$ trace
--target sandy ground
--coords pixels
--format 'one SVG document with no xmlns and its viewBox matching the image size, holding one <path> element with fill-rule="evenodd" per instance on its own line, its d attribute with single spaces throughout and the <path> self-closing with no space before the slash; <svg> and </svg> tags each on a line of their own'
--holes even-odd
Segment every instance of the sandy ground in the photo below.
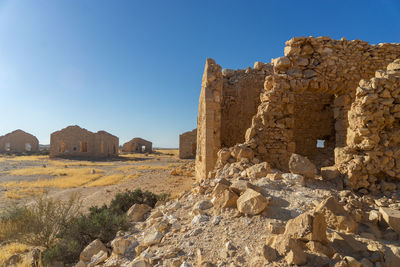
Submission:
<svg viewBox="0 0 400 267">
<path fill-rule="evenodd" d="M 192 162 L 192 160 L 181 160 L 167 151 L 160 154 L 139 155 L 137 154 L 116 160 L 104 162 L 106 166 L 75 166 L 81 161 L 62 159 L 57 159 L 57 163 L 68 165 L 74 165 L 73 168 L 92 168 L 104 170 L 104 175 L 125 173 L 118 168 L 125 167 L 131 167 L 131 169 L 124 172 L 133 174 L 138 172 L 137 177 L 112 185 L 92 187 L 84 186 L 68 188 L 44 188 L 47 192 L 48 196 L 64 199 L 68 198 L 73 194 L 78 194 L 82 201 L 83 209 L 96 205 L 100 206 L 109 203 L 116 193 L 125 191 L 138 189 L 147 190 L 157 194 L 164 193 L 169 193 L 173 197 L 186 190 L 190 190 L 194 181 L 194 177 L 182 176 L 173 176 L 169 174 L 174 167 Z M 5 182 L 16 181 L 35 181 L 39 179 L 57 179 L 57 176 L 45 175 L 12 175 L 9 171 L 27 168 L 50 166 L 52 161 L 46 157 L 39 159 L 32 155 L 32 160 L 26 159 L 18 161 L 18 157 L 8 157 L 0 156 L 0 212 L 15 203 L 21 204 L 30 203 L 35 197 L 29 197 L 17 199 L 7 197 L 7 192 L 16 188 L 5 187 Z M 92 162 L 95 164 L 101 164 L 102 162 Z"/>
</svg>

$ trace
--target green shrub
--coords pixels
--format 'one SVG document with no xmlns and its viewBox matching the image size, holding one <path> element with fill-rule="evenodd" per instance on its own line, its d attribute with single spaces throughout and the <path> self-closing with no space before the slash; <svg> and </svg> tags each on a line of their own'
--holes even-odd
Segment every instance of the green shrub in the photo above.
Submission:
<svg viewBox="0 0 400 267">
<path fill-rule="evenodd" d="M 94 206 L 90 208 L 88 214 L 80 214 L 81 201 L 74 195 L 69 200 L 65 201 L 43 197 L 38 198 L 33 205 L 25 207 L 15 206 L 0 214 L 0 241 L 18 241 L 22 243 L 47 247 L 41 256 L 45 266 L 55 261 L 59 261 L 69 264 L 77 261 L 82 250 L 91 242 L 96 239 L 100 239 L 104 243 L 111 241 L 119 230 L 127 230 L 129 226 L 126 220 L 126 211 L 134 204 L 147 204 L 153 208 L 158 200 L 164 201 L 168 198 L 169 194 L 157 195 L 150 192 L 138 189 L 134 191 L 128 190 L 122 193 L 116 194 L 109 206 L 105 205 L 101 207 Z"/>
</svg>

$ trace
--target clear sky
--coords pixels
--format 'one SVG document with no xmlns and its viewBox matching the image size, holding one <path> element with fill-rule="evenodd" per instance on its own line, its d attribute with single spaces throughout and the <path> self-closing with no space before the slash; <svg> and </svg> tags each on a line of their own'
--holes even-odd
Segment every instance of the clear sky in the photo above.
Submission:
<svg viewBox="0 0 400 267">
<path fill-rule="evenodd" d="M 329 36 L 333 38 L 361 39 L 374 44 L 382 42 L 400 42 L 400 0 L 365 0 L 327 1 L 288 0 L 284 1 L 186 0 L 139 0 L 0 0 L 0 136 L 19 128 L 38 136 L 41 144 L 48 144 L 51 132 L 76 124 L 92 131 L 105 130 L 119 137 L 120 144 L 134 137 L 142 137 L 153 142 L 154 146 L 177 147 L 180 133 L 196 128 L 196 122 L 202 74 L 206 57 L 214 58 L 223 68 L 239 69 L 254 65 L 254 61 L 269 62 L 273 58 L 283 56 L 284 42 L 295 36 Z"/>
</svg>

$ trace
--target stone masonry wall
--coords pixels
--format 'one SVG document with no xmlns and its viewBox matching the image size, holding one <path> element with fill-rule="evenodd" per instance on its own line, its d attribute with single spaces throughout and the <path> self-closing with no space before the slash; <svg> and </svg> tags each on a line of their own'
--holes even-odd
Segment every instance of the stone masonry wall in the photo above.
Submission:
<svg viewBox="0 0 400 267">
<path fill-rule="evenodd" d="M 197 143 L 196 166 L 196 178 L 199 180 L 207 178 L 207 173 L 214 168 L 216 160 L 217 153 L 221 146 L 220 132 L 221 124 L 221 105 L 223 81 L 221 70 L 222 68 L 211 58 L 207 59 L 202 80 L 202 86 L 199 101 L 199 106 L 197 128 Z"/>
<path fill-rule="evenodd" d="M 344 39 L 334 40 L 328 37 L 309 38 L 299 37 L 286 42 L 285 57 L 278 58 L 273 60 L 274 68 L 274 75 L 267 77 L 264 85 L 265 89 L 261 95 L 261 103 L 258 109 L 257 115 L 253 117 L 252 124 L 246 133 L 246 145 L 254 150 L 256 158 L 263 161 L 268 161 L 275 167 L 286 169 L 289 157 L 296 149 L 296 143 L 294 139 L 294 113 L 295 93 L 307 91 L 333 94 L 337 97 L 346 96 L 339 101 L 335 101 L 334 109 L 335 125 L 340 135 L 336 138 L 343 146 L 344 133 L 343 129 L 347 126 L 347 112 L 354 97 L 356 87 L 360 79 L 368 79 L 373 76 L 376 70 L 383 69 L 391 62 L 400 56 L 400 44 L 388 44 L 370 45 L 366 42 L 358 40 L 349 41 Z"/>
<path fill-rule="evenodd" d="M 118 155 L 119 143 L 119 138 L 104 131 L 100 131 L 96 133 L 91 132 L 78 126 L 70 126 L 61 130 L 51 134 L 50 143 L 50 157 L 65 157 L 88 158 L 100 158 L 116 156 Z"/>
<path fill-rule="evenodd" d="M 260 103 L 260 94 L 263 88 L 265 76 L 272 74 L 273 69 L 271 64 L 264 64 L 260 62 L 256 62 L 253 69 L 249 67 L 246 69 L 233 71 L 225 68 L 222 72 L 223 76 L 222 100 L 221 109 L 222 114 L 221 125 L 221 147 L 230 147 L 245 141 L 244 133 L 251 126 L 251 119 L 257 112 L 257 108 Z"/>
<path fill-rule="evenodd" d="M 244 136 L 245 132 L 251 123 L 251 119 L 256 113 L 260 100 L 259 95 L 262 90 L 265 76 L 272 74 L 273 70 L 271 64 L 265 64 L 260 62 L 256 62 L 253 68 L 248 68 L 244 70 L 235 70 L 225 69 L 221 71 L 221 67 L 215 63 L 213 59 L 207 59 L 202 85 L 202 89 L 199 102 L 199 108 L 197 140 L 196 175 L 197 179 L 204 179 L 215 166 L 219 149 L 244 142 Z"/>
<path fill-rule="evenodd" d="M 21 130 L 17 130 L 10 133 L 0 137 L 0 152 L 14 152 L 18 153 L 27 152 L 35 152 L 39 151 L 39 143 L 38 139 L 34 136 Z"/>
<path fill-rule="evenodd" d="M 124 143 L 122 147 L 122 152 L 128 152 L 147 153 L 152 153 L 153 149 L 152 148 L 152 142 L 146 140 L 138 137 L 134 138 L 128 142 Z"/>
<path fill-rule="evenodd" d="M 179 136 L 179 158 L 184 159 L 193 159 L 196 157 L 197 143 L 197 129 L 193 129 L 195 130 L 189 131 L 184 133 Z"/>
<path fill-rule="evenodd" d="M 387 71 L 377 71 L 374 78 L 367 80 L 361 80 L 357 89 L 355 100 L 352 104 L 348 115 L 349 121 L 349 125 L 347 137 L 347 147 L 338 153 L 338 160 L 337 164 L 341 172 L 347 174 L 351 188 L 364 188 L 368 189 L 372 192 L 376 191 L 381 186 L 379 182 L 387 178 L 400 179 L 400 58 L 387 66 Z"/>
</svg>

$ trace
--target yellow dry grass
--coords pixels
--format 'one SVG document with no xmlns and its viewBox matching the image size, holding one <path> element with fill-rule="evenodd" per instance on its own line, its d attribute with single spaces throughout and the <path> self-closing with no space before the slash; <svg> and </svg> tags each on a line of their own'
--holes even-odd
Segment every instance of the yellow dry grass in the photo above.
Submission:
<svg viewBox="0 0 400 267">
<path fill-rule="evenodd" d="M 128 174 L 120 173 L 108 175 L 103 176 L 98 179 L 87 184 L 86 186 L 90 187 L 105 186 L 117 184 L 127 180 L 133 179 L 139 176 L 139 173 L 137 172 L 134 174 Z"/>
<path fill-rule="evenodd" d="M 38 179 L 34 181 L 16 181 L 4 182 L 0 185 L 7 188 L 45 188 L 49 187 L 62 188 L 69 188 L 82 186 L 101 177 L 104 171 L 99 169 L 83 168 L 65 168 L 49 167 L 45 168 L 41 167 L 34 168 L 30 168 L 15 170 L 8 172 L 12 175 L 46 175 L 57 176 L 49 179 Z M 92 170 L 95 172 L 92 175 Z"/>
<path fill-rule="evenodd" d="M 11 244 L 7 244 L 0 247 L 0 266 L 6 266 L 5 263 L 11 256 L 15 254 L 19 254 L 27 252 L 30 248 L 30 247 L 24 244 L 18 243 L 9 243 Z M 30 266 L 27 262 L 23 262 L 17 265 L 18 266 Z"/>
<path fill-rule="evenodd" d="M 0 156 L 0 162 L 9 161 L 44 161 L 49 159 L 49 156 L 45 155 L 33 155 L 29 156 Z"/>
<path fill-rule="evenodd" d="M 42 188 L 25 188 L 23 189 L 11 189 L 7 191 L 6 192 L 4 196 L 4 197 L 12 199 L 20 199 L 38 196 L 39 195 L 41 195 L 47 192 L 48 191 Z"/>
<path fill-rule="evenodd" d="M 155 149 L 155 151 L 163 154 L 173 154 L 174 156 L 178 156 L 179 154 L 179 150 L 177 149 Z"/>
<path fill-rule="evenodd" d="M 9 171 L 10 176 L 11 175 L 43 175 L 64 176 L 70 176 L 85 175 L 90 174 L 93 169 L 96 173 L 103 173 L 104 171 L 100 169 L 84 168 L 73 168 L 57 167 L 53 167 L 49 166 L 51 167 L 40 167 L 26 168 Z"/>
</svg>

